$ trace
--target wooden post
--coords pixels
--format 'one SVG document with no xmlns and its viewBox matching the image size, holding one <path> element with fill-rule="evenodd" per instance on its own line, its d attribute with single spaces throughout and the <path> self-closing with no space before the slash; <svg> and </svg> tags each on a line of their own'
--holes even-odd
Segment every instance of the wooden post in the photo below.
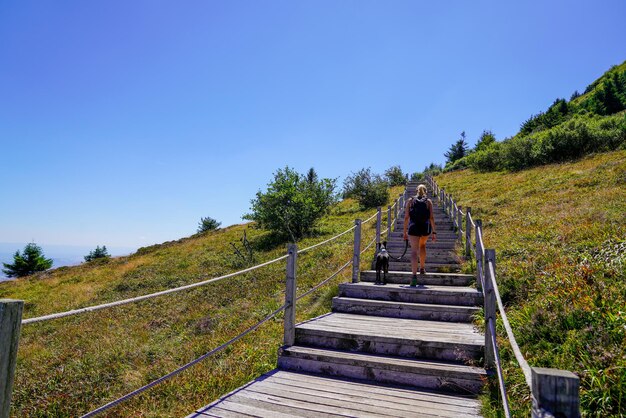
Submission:
<svg viewBox="0 0 626 418">
<path fill-rule="evenodd" d="M 284 320 L 284 345 L 291 346 L 295 343 L 295 315 L 296 293 L 296 279 L 297 257 L 297 244 L 288 244 L 288 253 L 286 275 L 285 309 Z"/>
<path fill-rule="evenodd" d="M 400 202 L 400 198 L 396 199 L 394 207 L 394 220 L 397 220 L 398 213 Z"/>
<path fill-rule="evenodd" d="M 483 259 L 483 249 L 481 243 L 479 239 L 479 230 L 482 236 L 482 222 L 479 218 L 475 222 L 476 226 L 475 235 L 476 244 L 475 245 L 476 263 L 477 277 L 476 285 L 478 290 L 482 290 L 483 286 L 482 283 L 484 278 Z"/>
<path fill-rule="evenodd" d="M 388 225 L 387 232 L 387 240 L 389 240 L 390 235 L 392 231 L 392 226 L 391 209 L 391 205 L 388 205 L 387 214 L 387 227 Z"/>
<path fill-rule="evenodd" d="M 440 199 L 439 199 L 441 203 L 442 207 L 445 213 L 445 190 L 443 189 L 441 189 Z"/>
<path fill-rule="evenodd" d="M 21 325 L 23 308 L 24 302 L 20 300 L 0 299 L 0 418 L 9 418 L 13 383 Z"/>
<path fill-rule="evenodd" d="M 458 237 L 459 245 L 462 245 L 463 236 L 462 233 L 462 213 L 461 208 L 458 208 L 457 211 L 457 221 Z"/>
<path fill-rule="evenodd" d="M 381 235 L 381 231 L 382 215 L 381 206 L 377 207 L 376 226 L 376 243 L 377 247 L 378 245 L 381 241 L 380 242 Z"/>
<path fill-rule="evenodd" d="M 356 227 L 354 231 L 354 246 L 353 255 L 352 278 L 352 283 L 359 283 L 360 261 L 360 253 L 361 231 L 361 220 L 356 218 L 355 223 Z"/>
<path fill-rule="evenodd" d="M 531 367 L 532 385 L 531 391 L 532 395 L 532 407 L 531 418 L 557 417 L 580 418 L 579 384 L 579 378 L 573 373 L 569 371 L 546 368 Z"/>
<path fill-rule="evenodd" d="M 471 226 L 472 228 L 470 217 L 471 212 L 471 208 L 467 206 L 466 210 L 465 233 L 465 255 L 468 259 L 471 255 Z"/>
<path fill-rule="evenodd" d="M 495 331 L 496 311 L 496 298 L 493 283 L 495 279 L 492 275 L 489 266 L 490 262 L 492 264 L 494 273 L 496 269 L 495 262 L 495 249 L 485 249 L 485 267 L 484 300 L 485 335 L 485 368 L 490 369 L 495 368 L 495 360 L 494 349 L 491 336 L 491 329 L 487 326 L 489 320 L 493 321 Z"/>
</svg>

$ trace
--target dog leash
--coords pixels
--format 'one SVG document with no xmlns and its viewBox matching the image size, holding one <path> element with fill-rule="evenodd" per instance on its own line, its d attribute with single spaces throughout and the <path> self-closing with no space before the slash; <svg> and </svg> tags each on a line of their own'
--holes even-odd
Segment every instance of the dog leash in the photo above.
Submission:
<svg viewBox="0 0 626 418">
<path fill-rule="evenodd" d="M 401 261 L 405 255 L 407 251 L 409 242 L 407 241 L 409 240 L 405 240 L 405 248 L 403 254 L 398 258 L 395 257 L 390 254 L 388 250 L 388 252 L 389 256 L 393 259 L 397 261 Z"/>
</svg>

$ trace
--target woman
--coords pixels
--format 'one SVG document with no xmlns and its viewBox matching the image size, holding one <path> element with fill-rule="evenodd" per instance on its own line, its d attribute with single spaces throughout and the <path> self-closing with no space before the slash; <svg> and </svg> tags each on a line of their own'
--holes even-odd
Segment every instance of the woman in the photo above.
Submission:
<svg viewBox="0 0 626 418">
<path fill-rule="evenodd" d="M 420 254 L 420 275 L 426 274 L 425 273 L 426 243 L 429 235 L 432 235 L 432 240 L 436 242 L 436 235 L 432 201 L 426 197 L 427 190 L 425 185 L 421 184 L 417 187 L 417 195 L 409 199 L 406 203 L 404 221 L 404 239 L 410 241 L 411 249 L 411 256 L 412 278 L 410 286 L 413 287 L 417 286 L 417 266 L 418 246 Z"/>
</svg>

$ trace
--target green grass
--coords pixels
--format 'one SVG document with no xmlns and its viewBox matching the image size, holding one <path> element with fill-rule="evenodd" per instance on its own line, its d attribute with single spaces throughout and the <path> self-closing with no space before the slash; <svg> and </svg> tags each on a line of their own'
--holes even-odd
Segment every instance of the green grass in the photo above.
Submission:
<svg viewBox="0 0 626 418">
<path fill-rule="evenodd" d="M 196 358 L 240 333 L 282 305 L 284 298 L 285 262 L 282 261 L 247 274 L 186 291 L 128 305 L 46 322 L 26 325 L 22 329 L 13 395 L 12 417 L 57 417 L 78 416 L 136 389 Z M 245 230 L 254 250 L 257 264 L 286 254 L 286 245 L 273 243 L 269 233 L 248 224 L 234 226 L 139 250 L 135 255 L 72 267 L 63 267 L 0 285 L 0 297 L 25 300 L 24 318 L 33 317 L 141 295 L 203 280 L 239 270 L 243 261 L 233 254 L 231 243 L 239 245 Z M 278 347 L 282 344 L 282 316 L 280 316 L 213 357 L 110 411 L 107 416 L 137 416 L 146 417 L 183 416 L 275 367 Z M 352 257 L 352 234 L 347 234 L 338 240 L 298 257 L 297 286 L 299 295 L 327 277 Z M 352 226 L 355 218 L 366 219 L 374 210 L 361 211 L 355 201 L 348 199 L 338 204 L 320 224 L 315 235 L 298 242 L 300 248 L 322 241 Z M 351 268 L 347 269 L 335 279 L 297 304 L 297 322 L 329 312 L 331 299 L 337 292 L 338 283 L 349 280 Z M 368 243 L 375 234 L 373 221 L 363 227 L 363 243 Z M 362 257 L 362 267 L 367 268 L 373 254 L 373 248 Z M 391 196 L 397 196 L 403 188 L 394 188 Z"/>
<path fill-rule="evenodd" d="M 436 181 L 464 207 L 471 206 L 474 219 L 483 219 L 485 247 L 496 249 L 498 282 L 511 324 L 522 351 L 531 366 L 548 367 L 571 370 L 581 378 L 581 406 L 584 417 L 613 417 L 626 416 L 626 151 L 618 151 L 590 156 L 576 162 L 548 165 L 518 172 L 477 173 L 467 170 L 443 174 L 436 177 Z M 500 326 L 500 342 L 509 394 L 516 416 L 528 416 L 530 403 L 528 390 Z M 485 400 L 485 415 L 496 416 L 497 392 L 493 391 Z"/>
</svg>

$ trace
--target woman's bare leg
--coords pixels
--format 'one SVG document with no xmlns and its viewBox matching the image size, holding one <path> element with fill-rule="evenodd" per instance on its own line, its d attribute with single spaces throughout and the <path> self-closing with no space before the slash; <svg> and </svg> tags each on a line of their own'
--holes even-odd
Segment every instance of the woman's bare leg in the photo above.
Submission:
<svg viewBox="0 0 626 418">
<path fill-rule="evenodd" d="M 418 259 L 419 239 L 420 237 L 409 235 L 409 238 L 411 250 L 411 260 L 412 274 L 415 275 L 417 274 Z"/>
<path fill-rule="evenodd" d="M 428 239 L 428 236 L 421 236 L 423 237 L 419 237 L 419 242 L 420 260 L 419 258 L 420 264 L 420 269 L 425 269 L 426 249 L 426 243 Z"/>
</svg>

